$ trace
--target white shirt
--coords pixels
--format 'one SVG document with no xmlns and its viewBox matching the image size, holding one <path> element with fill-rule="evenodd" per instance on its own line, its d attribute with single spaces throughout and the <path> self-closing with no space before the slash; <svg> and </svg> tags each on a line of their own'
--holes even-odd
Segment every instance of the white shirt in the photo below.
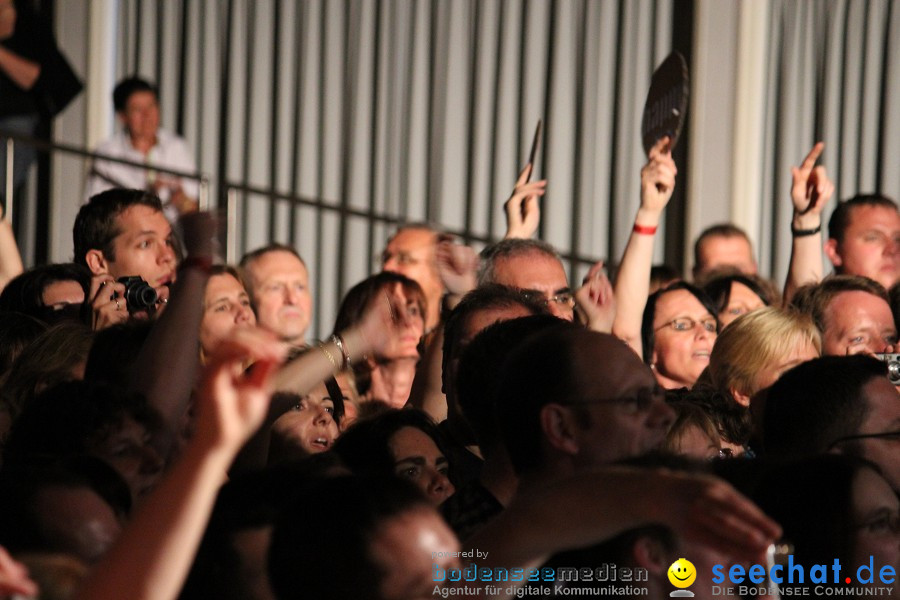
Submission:
<svg viewBox="0 0 900 600">
<path fill-rule="evenodd" d="M 95 161 L 89 174 L 85 194 L 85 201 L 95 194 L 116 187 L 121 187 L 146 190 L 153 190 L 153 184 L 159 180 L 173 179 L 173 185 L 179 181 L 184 192 L 188 197 L 196 199 L 199 194 L 199 181 L 194 179 L 183 179 L 159 173 L 149 166 L 157 166 L 187 172 L 196 171 L 196 164 L 185 140 L 161 128 L 157 133 L 157 142 L 146 155 L 134 148 L 127 133 L 122 131 L 100 144 L 96 149 L 96 153 L 148 164 L 146 169 L 100 160 Z M 171 193 L 170 187 L 164 186 L 159 189 L 158 194 L 164 205 L 167 218 L 177 217 L 177 210 L 168 204 Z"/>
</svg>

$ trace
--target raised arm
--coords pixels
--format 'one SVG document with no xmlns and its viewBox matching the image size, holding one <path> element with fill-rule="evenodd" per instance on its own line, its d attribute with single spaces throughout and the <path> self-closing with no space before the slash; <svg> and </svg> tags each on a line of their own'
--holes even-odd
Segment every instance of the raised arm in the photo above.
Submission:
<svg viewBox="0 0 900 600">
<path fill-rule="evenodd" d="M 504 205 L 507 224 L 507 230 L 504 239 L 517 238 L 529 239 L 534 235 L 538 228 L 540 221 L 540 197 L 545 195 L 547 180 L 541 180 L 533 182 L 528 182 L 533 168 L 532 164 L 528 163 L 520 173 L 512 194 Z"/>
<path fill-rule="evenodd" d="M 154 440 L 154 446 L 166 457 L 176 434 L 180 429 L 196 379 L 199 362 L 199 331 L 203 312 L 202 299 L 209 276 L 208 268 L 212 263 L 216 245 L 216 219 L 209 213 L 194 213 L 182 219 L 187 256 L 179 268 L 177 280 L 164 311 L 157 321 L 143 346 L 137 362 L 141 367 L 136 374 L 130 389 L 142 392 L 162 416 L 164 425 Z"/>
<path fill-rule="evenodd" d="M 575 294 L 576 305 L 575 309 L 578 320 L 591 330 L 603 333 L 611 333 L 616 313 L 616 301 L 612 286 L 604 270 L 604 261 L 598 261 L 591 268 L 583 280 L 582 285 Z"/>
<path fill-rule="evenodd" d="M 649 293 L 650 277 L 653 255 L 654 237 L 664 209 L 672 195 L 676 181 L 677 168 L 671 155 L 669 137 L 659 140 L 650 152 L 648 161 L 641 171 L 641 202 L 628 243 L 623 256 L 614 287 L 617 311 L 611 332 L 627 343 L 642 356 L 641 329 L 643 314 Z"/>
<path fill-rule="evenodd" d="M 791 256 L 787 278 L 785 282 L 783 304 L 787 306 L 797 289 L 806 284 L 819 282 L 823 276 L 823 263 L 822 254 L 823 240 L 821 232 L 821 213 L 834 193 L 834 186 L 828 176 L 824 166 L 815 166 L 816 161 L 824 149 L 824 143 L 820 142 L 813 147 L 800 166 L 791 168 L 792 179 L 791 196 L 793 207 L 793 215 L 791 224 L 792 240 Z"/>
<path fill-rule="evenodd" d="M 152 491 L 114 546 L 91 573 L 75 595 L 76 600 L 103 600 L 111 598 L 129 598 L 133 600 L 172 600 L 176 598 L 187 575 L 227 469 L 241 445 L 262 422 L 269 400 L 271 375 L 284 355 L 281 345 L 267 332 L 254 328 L 236 328 L 230 338 L 219 346 L 205 371 L 197 403 L 196 430 L 180 458 L 156 489 Z M 252 371 L 245 372 L 241 366 L 248 360 L 255 361 Z"/>
<path fill-rule="evenodd" d="M 411 405 L 427 412 L 436 422 L 441 422 L 448 417 L 447 399 L 443 391 L 442 373 L 443 359 L 444 331 L 442 320 L 434 333 L 434 339 L 426 348 L 418 369 L 412 388 L 409 401 Z M 439 243 L 436 254 L 438 269 L 442 282 L 448 291 L 444 299 L 446 308 L 453 309 L 466 294 L 477 286 L 476 275 L 479 258 L 473 248 L 447 240 Z"/>
<path fill-rule="evenodd" d="M 23 264 L 11 224 L 5 217 L 0 220 L 0 290 L 2 290 L 10 280 L 23 272 Z"/>
<path fill-rule="evenodd" d="M 670 471 L 610 467 L 557 482 L 533 493 L 518 495 L 506 510 L 480 530 L 465 546 L 489 553 L 479 566 L 534 568 L 544 563 L 552 555 L 562 551 L 597 544 L 629 529 L 653 523 L 665 525 L 684 538 L 693 540 L 730 557 L 760 562 L 767 546 L 780 536 L 780 528 L 755 505 L 725 482 L 711 476 L 675 473 Z M 494 599 L 513 595 L 486 596 Z"/>
<path fill-rule="evenodd" d="M 352 362 L 364 360 L 366 356 L 380 354 L 385 350 L 406 324 L 409 318 L 405 310 L 405 302 L 399 290 L 388 292 L 367 308 L 365 314 L 359 323 L 338 334 L 342 348 L 333 339 L 322 343 L 317 349 L 306 353 L 284 365 L 274 377 L 275 390 L 289 391 L 301 395 L 306 394 L 330 375 L 348 366 L 345 362 L 345 356 Z"/>
<path fill-rule="evenodd" d="M 25 58 L 1 45 L 0 46 L 0 68 L 7 76 L 11 80 L 23 90 L 30 90 L 35 84 L 41 73 L 41 65 Z"/>
</svg>

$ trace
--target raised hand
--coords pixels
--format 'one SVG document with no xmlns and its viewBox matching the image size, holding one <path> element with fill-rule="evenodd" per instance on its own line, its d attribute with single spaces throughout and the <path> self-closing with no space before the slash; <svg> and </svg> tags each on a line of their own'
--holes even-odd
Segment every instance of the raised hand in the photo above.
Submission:
<svg viewBox="0 0 900 600">
<path fill-rule="evenodd" d="M 29 578 L 28 569 L 22 564 L 12 558 L 4 548 L 0 547 L 0 598 L 6 598 L 10 597 L 19 598 L 23 596 L 30 597 L 35 597 L 39 594 L 38 586 Z"/>
<path fill-rule="evenodd" d="M 470 247 L 450 241 L 443 241 L 438 244 L 436 252 L 436 257 L 439 275 L 444 286 L 451 295 L 461 297 L 477 286 L 476 274 L 479 262 L 478 254 Z"/>
<path fill-rule="evenodd" d="M 675 188 L 677 168 L 671 154 L 670 137 L 663 137 L 651 148 L 647 162 L 641 171 L 641 208 L 648 211 L 662 212 L 670 199 Z"/>
<path fill-rule="evenodd" d="M 92 277 L 90 292 L 90 298 L 92 314 L 92 329 L 96 331 L 126 321 L 129 317 L 128 309 L 125 298 L 125 286 L 117 281 L 111 276 L 107 274 L 99 274 Z"/>
<path fill-rule="evenodd" d="M 818 142 L 809 152 L 800 167 L 791 167 L 792 181 L 791 196 L 795 214 L 800 215 L 812 214 L 819 215 L 834 193 L 834 186 L 828 175 L 824 166 L 814 166 L 824 148 L 824 142 Z"/>
<path fill-rule="evenodd" d="M 341 333 L 353 361 L 359 360 L 362 355 L 382 355 L 385 351 L 410 323 L 411 318 L 407 310 L 408 300 L 400 284 L 396 284 L 391 288 L 387 289 L 373 300 L 369 305 L 359 324 Z"/>
<path fill-rule="evenodd" d="M 781 528 L 751 501 L 724 481 L 711 476 L 660 471 L 655 471 L 654 476 L 646 478 L 647 494 L 644 498 L 660 513 L 656 516 L 658 521 L 671 527 L 677 533 L 733 558 L 761 562 L 767 547 L 781 536 Z M 668 502 L 660 503 L 649 498 L 667 497 Z"/>
<path fill-rule="evenodd" d="M 231 334 L 216 347 L 214 353 L 210 356 L 203 374 L 201 388 L 198 400 L 195 436 L 213 447 L 219 447 L 236 452 L 261 424 L 267 412 L 271 392 L 270 383 L 271 376 L 284 358 L 285 348 L 270 332 L 254 327 L 242 327 L 233 329 Z M 252 361 L 252 366 L 245 370 L 244 365 Z"/>
<path fill-rule="evenodd" d="M 540 209 L 539 198 L 546 193 L 547 179 L 532 182 L 528 182 L 533 166 L 529 162 L 520 173 L 512 194 L 504 205 L 507 221 L 507 231 L 504 239 L 515 238 L 527 239 L 532 237 L 537 230 L 540 222 Z"/>
<path fill-rule="evenodd" d="M 612 286 L 604 270 L 604 263 L 602 259 L 593 265 L 583 280 L 583 285 L 575 292 L 575 309 L 580 321 L 592 330 L 604 333 L 611 332 L 616 313 L 616 301 Z"/>
</svg>

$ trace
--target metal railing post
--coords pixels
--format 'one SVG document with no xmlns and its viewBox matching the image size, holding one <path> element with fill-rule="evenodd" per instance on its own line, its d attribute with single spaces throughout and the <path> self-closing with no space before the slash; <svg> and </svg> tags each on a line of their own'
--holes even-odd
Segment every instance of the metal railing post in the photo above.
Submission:
<svg viewBox="0 0 900 600">
<path fill-rule="evenodd" d="M 237 191 L 233 188 L 229 187 L 226 193 L 226 262 L 229 264 L 235 264 L 237 257 Z"/>
<path fill-rule="evenodd" d="M 5 192 L 5 198 L 4 215 L 6 219 L 12 222 L 14 177 L 13 167 L 14 163 L 14 142 L 12 138 L 7 138 L 6 143 L 6 169 Z"/>
<path fill-rule="evenodd" d="M 198 204 L 200 211 L 209 211 L 209 189 L 210 185 L 209 176 L 203 175 L 200 179 Z"/>
</svg>

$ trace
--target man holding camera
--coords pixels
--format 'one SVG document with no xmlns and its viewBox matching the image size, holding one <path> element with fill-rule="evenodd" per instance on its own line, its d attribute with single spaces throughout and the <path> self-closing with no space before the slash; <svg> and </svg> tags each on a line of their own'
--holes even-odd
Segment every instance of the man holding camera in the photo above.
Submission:
<svg viewBox="0 0 900 600">
<path fill-rule="evenodd" d="M 93 313 L 93 325 L 96 330 L 125 320 L 132 316 L 152 316 L 156 311 L 156 307 L 167 301 L 169 286 L 175 281 L 177 262 L 172 228 L 165 216 L 159 198 L 143 191 L 116 188 L 95 195 L 79 210 L 73 230 L 74 261 L 87 266 L 93 275 L 90 297 Z M 123 283 L 122 279 L 135 277 L 142 279 L 158 296 L 154 303 L 151 293 L 134 278 Z"/>
</svg>

